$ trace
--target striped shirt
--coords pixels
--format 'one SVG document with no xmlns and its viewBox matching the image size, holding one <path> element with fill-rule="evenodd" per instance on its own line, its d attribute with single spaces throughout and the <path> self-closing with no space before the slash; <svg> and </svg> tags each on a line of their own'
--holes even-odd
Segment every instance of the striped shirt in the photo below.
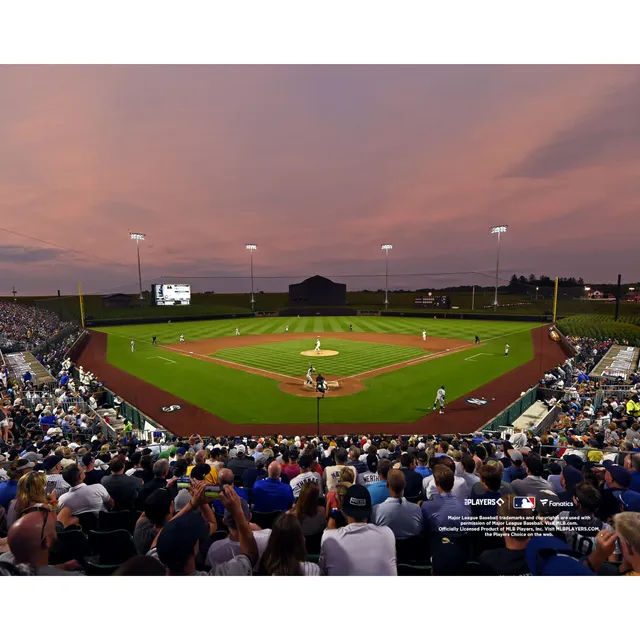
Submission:
<svg viewBox="0 0 640 640">
<path fill-rule="evenodd" d="M 456 497 L 450 493 L 436 495 L 432 500 L 423 502 L 421 507 L 424 520 L 424 524 L 425 530 L 434 533 L 440 533 L 444 536 L 449 537 L 454 537 L 462 534 L 455 530 L 460 528 L 461 519 L 471 515 L 471 509 L 466 505 L 462 499 Z"/>
<path fill-rule="evenodd" d="M 70 486 L 63 478 L 61 474 L 51 474 L 47 475 L 46 492 L 48 494 L 55 490 L 56 492 L 56 497 L 59 498 L 70 490 Z"/>
</svg>

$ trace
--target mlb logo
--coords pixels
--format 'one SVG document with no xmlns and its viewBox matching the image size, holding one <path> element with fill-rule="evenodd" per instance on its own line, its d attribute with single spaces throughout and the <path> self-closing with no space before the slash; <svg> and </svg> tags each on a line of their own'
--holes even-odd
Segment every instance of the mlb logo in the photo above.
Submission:
<svg viewBox="0 0 640 640">
<path fill-rule="evenodd" d="M 514 508 L 519 509 L 535 509 L 535 497 L 514 497 L 513 504 Z"/>
</svg>

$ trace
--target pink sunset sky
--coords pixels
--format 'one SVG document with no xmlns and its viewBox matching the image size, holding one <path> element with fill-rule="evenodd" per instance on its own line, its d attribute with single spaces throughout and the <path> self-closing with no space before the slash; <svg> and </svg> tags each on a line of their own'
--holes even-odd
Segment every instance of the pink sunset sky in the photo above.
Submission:
<svg viewBox="0 0 640 640">
<path fill-rule="evenodd" d="M 148 234 L 141 246 L 144 285 L 165 276 L 184 281 L 189 276 L 249 276 L 249 257 L 244 243 L 256 243 L 255 276 L 286 276 L 281 280 L 259 280 L 256 289 L 282 290 L 288 282 L 317 273 L 329 276 L 384 273 L 383 242 L 391 242 L 390 273 L 494 272 L 497 245 L 488 228 L 496 224 L 510 225 L 502 244 L 501 275 L 507 280 L 512 273 L 584 277 L 588 281 L 640 280 L 637 245 L 640 202 L 640 69 L 635 66 L 392 66 L 2 67 L 0 74 L 0 297 L 16 287 L 20 294 L 74 293 L 80 279 L 86 292 L 136 291 L 137 283 L 135 244 L 128 237 L 129 230 Z M 426 277 L 409 282 L 399 276 L 389 284 L 431 286 L 468 283 L 491 284 L 490 280 L 469 276 Z M 200 288 L 245 292 L 249 281 L 212 279 Z M 383 286 L 380 280 L 335 278 L 354 288 Z"/>
</svg>

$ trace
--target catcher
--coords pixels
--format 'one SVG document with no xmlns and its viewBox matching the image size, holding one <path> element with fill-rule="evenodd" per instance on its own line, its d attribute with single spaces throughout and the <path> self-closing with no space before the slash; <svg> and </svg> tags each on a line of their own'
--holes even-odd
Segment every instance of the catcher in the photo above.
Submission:
<svg viewBox="0 0 640 640">
<path fill-rule="evenodd" d="M 318 393 L 322 393 L 322 397 L 324 397 L 325 393 L 328 389 L 328 385 L 325 379 L 322 375 L 323 374 L 318 374 L 317 378 L 316 379 L 316 390 Z"/>
</svg>

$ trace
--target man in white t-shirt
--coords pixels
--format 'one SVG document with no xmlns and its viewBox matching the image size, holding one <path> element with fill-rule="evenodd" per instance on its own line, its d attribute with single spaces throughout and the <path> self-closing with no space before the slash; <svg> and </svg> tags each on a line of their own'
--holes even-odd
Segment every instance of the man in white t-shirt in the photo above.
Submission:
<svg viewBox="0 0 640 640">
<path fill-rule="evenodd" d="M 323 494 L 323 486 L 322 477 L 317 473 L 310 470 L 313 459 L 310 455 L 303 455 L 299 458 L 298 462 L 300 469 L 300 473 L 289 482 L 295 499 L 298 499 L 302 490 L 307 483 L 314 482 L 318 485 L 321 497 Z"/>
<path fill-rule="evenodd" d="M 322 538 L 319 565 L 324 575 L 371 575 L 376 576 L 397 575 L 395 537 L 390 527 L 368 524 L 368 519 L 371 513 L 371 496 L 365 487 L 355 484 L 348 488 L 343 504 L 342 511 L 347 520 L 347 527 L 336 528 L 335 519 L 331 518 Z"/>
<path fill-rule="evenodd" d="M 72 514 L 74 516 L 86 513 L 96 513 L 112 509 L 115 503 L 103 485 L 99 484 L 88 485 L 84 484 L 85 474 L 84 470 L 75 464 L 71 464 L 66 467 L 62 474 L 63 479 L 70 485 L 69 491 L 59 498 L 59 509 L 66 507 L 71 509 Z"/>
<path fill-rule="evenodd" d="M 328 492 L 335 490 L 337 485 L 340 480 L 340 475 L 342 468 L 347 466 L 347 451 L 343 448 L 339 448 L 335 450 L 334 458 L 336 465 L 326 467 L 324 473 L 324 478 L 326 490 Z M 357 479 L 357 473 L 354 467 L 347 467 L 352 471 L 353 479 L 353 483 L 355 483 Z"/>
<path fill-rule="evenodd" d="M 463 500 L 469 497 L 470 493 L 470 488 L 465 478 L 459 476 L 455 476 L 453 487 L 451 491 L 452 495 Z M 423 492 L 428 500 L 432 500 L 438 493 L 438 489 L 435 483 L 435 477 L 432 475 L 423 479 Z M 454 461 L 449 456 L 439 456 L 435 464 L 445 464 L 455 474 L 456 470 Z"/>
</svg>

